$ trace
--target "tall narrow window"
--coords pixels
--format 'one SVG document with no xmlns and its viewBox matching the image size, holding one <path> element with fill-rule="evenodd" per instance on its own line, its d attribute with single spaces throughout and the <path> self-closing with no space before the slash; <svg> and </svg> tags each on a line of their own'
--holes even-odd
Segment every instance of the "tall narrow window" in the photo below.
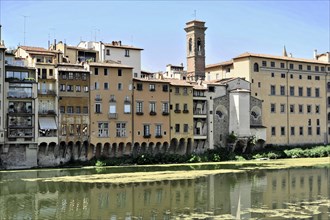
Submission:
<svg viewBox="0 0 330 220">
<path fill-rule="evenodd" d="M 197 51 L 200 56 L 201 54 L 201 40 L 202 39 L 198 38 L 197 43 Z"/>
<path fill-rule="evenodd" d="M 190 37 L 189 42 L 189 47 L 188 45 L 189 49 L 189 53 L 193 52 L 192 51 L 192 39 Z"/>
<path fill-rule="evenodd" d="M 259 67 L 258 63 L 254 63 L 254 72 L 259 72 Z"/>
</svg>

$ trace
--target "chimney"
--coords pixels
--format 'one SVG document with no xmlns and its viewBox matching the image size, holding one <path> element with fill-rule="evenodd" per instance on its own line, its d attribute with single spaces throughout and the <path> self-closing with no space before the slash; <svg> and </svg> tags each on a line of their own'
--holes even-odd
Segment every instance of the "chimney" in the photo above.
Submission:
<svg viewBox="0 0 330 220">
<path fill-rule="evenodd" d="M 121 41 L 119 41 L 119 46 L 121 46 Z"/>
<path fill-rule="evenodd" d="M 314 49 L 314 53 L 313 57 L 316 61 L 317 59 L 317 49 Z"/>
</svg>

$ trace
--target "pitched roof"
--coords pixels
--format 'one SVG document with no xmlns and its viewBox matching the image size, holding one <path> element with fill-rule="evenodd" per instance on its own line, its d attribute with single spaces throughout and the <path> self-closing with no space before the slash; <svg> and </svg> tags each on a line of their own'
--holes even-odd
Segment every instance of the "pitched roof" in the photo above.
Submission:
<svg viewBox="0 0 330 220">
<path fill-rule="evenodd" d="M 120 48 L 126 49 L 139 50 L 143 50 L 142 48 L 138 48 L 133 46 L 125 45 L 114 45 L 111 43 L 102 43 L 106 46 L 104 47 Z"/>
<path fill-rule="evenodd" d="M 109 67 L 122 68 L 134 69 L 132 68 L 134 67 L 124 65 L 122 64 L 114 63 L 98 62 L 89 62 L 88 64 L 91 66 Z"/>
<path fill-rule="evenodd" d="M 20 46 L 17 48 L 20 48 L 28 52 L 28 53 L 35 54 L 50 55 L 54 55 L 56 53 L 62 53 L 58 51 L 54 51 L 50 50 L 40 47 L 24 46 Z"/>
<path fill-rule="evenodd" d="M 231 60 L 222 62 L 219 63 L 206 65 L 206 68 L 210 68 L 220 66 L 224 66 L 233 64 L 233 60 Z"/>
</svg>

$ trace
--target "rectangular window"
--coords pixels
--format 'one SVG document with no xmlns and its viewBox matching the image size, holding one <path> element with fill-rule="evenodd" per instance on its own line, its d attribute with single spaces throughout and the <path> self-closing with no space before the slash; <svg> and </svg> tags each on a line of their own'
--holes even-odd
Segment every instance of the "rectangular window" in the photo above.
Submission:
<svg viewBox="0 0 330 220">
<path fill-rule="evenodd" d="M 69 72 L 68 77 L 68 79 L 72 80 L 74 77 L 73 76 L 73 72 Z"/>
<path fill-rule="evenodd" d="M 169 104 L 167 102 L 163 102 L 165 103 L 162 103 L 162 113 L 164 114 L 168 114 L 169 112 Z"/>
<path fill-rule="evenodd" d="M 271 61 L 271 67 L 275 67 L 275 62 Z"/>
<path fill-rule="evenodd" d="M 303 67 L 300 63 L 299 68 L 300 71 L 301 69 L 302 71 Z"/>
<path fill-rule="evenodd" d="M 88 86 L 84 86 L 84 92 L 89 92 L 89 87 Z"/>
<path fill-rule="evenodd" d="M 308 80 L 312 80 L 312 76 L 310 75 L 308 75 L 307 78 Z"/>
<path fill-rule="evenodd" d="M 302 79 L 302 75 L 299 75 L 299 79 L 301 80 Z"/>
<path fill-rule="evenodd" d="M 105 68 L 104 71 L 104 76 L 107 76 L 108 74 L 108 69 Z"/>
<path fill-rule="evenodd" d="M 183 95 L 187 95 L 188 93 L 188 89 L 189 88 L 185 87 L 183 89 Z"/>
<path fill-rule="evenodd" d="M 80 106 L 76 106 L 75 110 L 76 108 L 76 113 L 79 114 L 81 113 L 81 107 Z"/>
<path fill-rule="evenodd" d="M 303 113 L 303 105 L 301 104 L 299 104 L 299 113 Z"/>
<path fill-rule="evenodd" d="M 285 113 L 285 104 L 280 104 L 280 111 L 281 113 Z"/>
<path fill-rule="evenodd" d="M 106 49 L 106 55 L 110 55 L 110 49 Z"/>
<path fill-rule="evenodd" d="M 76 85 L 76 92 L 81 92 L 81 86 L 80 85 Z"/>
<path fill-rule="evenodd" d="M 321 71 L 324 72 L 325 71 L 325 67 L 321 67 Z"/>
<path fill-rule="evenodd" d="M 177 87 L 175 89 L 175 94 L 180 94 L 180 89 L 181 88 Z"/>
<path fill-rule="evenodd" d="M 295 127 L 291 127 L 290 129 L 291 133 L 291 136 L 294 136 L 295 134 Z"/>
<path fill-rule="evenodd" d="M 301 125 L 299 128 L 299 135 L 303 136 L 304 135 L 303 128 Z"/>
<path fill-rule="evenodd" d="M 285 86 L 280 86 L 280 93 L 281 95 L 285 95 Z"/>
<path fill-rule="evenodd" d="M 110 103 L 109 108 L 109 114 L 116 114 L 117 113 L 116 110 L 116 103 Z"/>
<path fill-rule="evenodd" d="M 95 113 L 101 113 L 101 104 L 100 103 L 96 103 L 95 106 Z"/>
<path fill-rule="evenodd" d="M 73 106 L 67 106 L 67 113 L 71 114 L 75 112 L 74 111 L 73 108 L 74 110 Z"/>
<path fill-rule="evenodd" d="M 320 97 L 320 89 L 319 88 L 315 88 L 315 97 Z"/>
<path fill-rule="evenodd" d="M 144 124 L 144 137 L 150 137 L 151 133 L 150 135 L 150 125 L 146 124 L 145 126 Z"/>
<path fill-rule="evenodd" d="M 66 136 L 67 132 L 67 126 L 63 124 L 61 126 L 61 134 L 62 136 Z"/>
<path fill-rule="evenodd" d="M 284 63 L 280 63 L 280 67 L 283 68 L 285 68 L 285 64 Z"/>
<path fill-rule="evenodd" d="M 126 137 L 126 123 L 116 123 L 116 137 Z"/>
<path fill-rule="evenodd" d="M 183 131 L 184 133 L 188 133 L 188 131 L 189 127 L 188 124 L 184 124 Z"/>
<path fill-rule="evenodd" d="M 67 85 L 67 91 L 69 92 L 73 92 L 74 90 L 74 86 L 72 85 Z"/>
<path fill-rule="evenodd" d="M 126 114 L 131 113 L 131 107 L 130 103 L 124 103 L 124 113 Z"/>
<path fill-rule="evenodd" d="M 319 135 L 320 135 L 320 127 L 316 127 L 316 134 Z"/>
<path fill-rule="evenodd" d="M 270 91 L 271 89 L 271 95 L 276 95 L 276 90 L 275 85 L 271 85 Z"/>
<path fill-rule="evenodd" d="M 87 79 L 87 74 L 86 73 L 82 73 L 82 80 L 86 81 Z"/>
<path fill-rule="evenodd" d="M 271 127 L 271 135 L 274 136 L 276 135 L 276 128 L 275 127 Z"/>
<path fill-rule="evenodd" d="M 294 69 L 294 64 L 289 64 L 289 68 L 292 69 Z"/>
<path fill-rule="evenodd" d="M 175 132 L 178 133 L 180 132 L 180 124 L 175 124 Z"/>
<path fill-rule="evenodd" d="M 122 69 L 118 69 L 118 76 L 122 76 Z"/>
<path fill-rule="evenodd" d="M 290 86 L 290 96 L 294 96 L 295 95 L 294 90 L 294 86 Z"/>
<path fill-rule="evenodd" d="M 258 88 L 261 88 L 261 82 L 258 82 Z"/>
<path fill-rule="evenodd" d="M 284 136 L 285 134 L 285 127 L 283 125 L 281 128 L 281 135 Z"/>
<path fill-rule="evenodd" d="M 155 136 L 157 137 L 161 137 L 162 135 L 162 128 L 160 124 L 156 124 L 155 131 Z"/>
<path fill-rule="evenodd" d="M 74 135 L 74 124 L 70 124 L 69 127 L 69 135 L 72 136 Z"/>
<path fill-rule="evenodd" d="M 109 124 L 106 122 L 99 122 L 98 125 L 98 137 L 109 137 Z"/>
<path fill-rule="evenodd" d="M 137 101 L 136 106 L 136 112 L 139 113 L 143 113 L 143 102 Z"/>
<path fill-rule="evenodd" d="M 311 88 L 307 88 L 307 97 L 311 97 Z"/>
<path fill-rule="evenodd" d="M 311 71 L 311 66 L 309 65 L 307 65 L 307 70 L 310 71 Z"/>
<path fill-rule="evenodd" d="M 285 75 L 285 73 L 281 73 L 281 78 L 286 78 Z"/>
<path fill-rule="evenodd" d="M 163 88 L 163 92 L 168 92 L 168 85 L 163 85 L 162 88 Z"/>
<path fill-rule="evenodd" d="M 319 66 L 315 66 L 315 71 L 318 72 L 319 72 Z"/>
<path fill-rule="evenodd" d="M 312 106 L 311 105 L 307 105 L 307 113 L 311 113 L 312 109 Z"/>
<path fill-rule="evenodd" d="M 315 80 L 319 81 L 320 80 L 320 76 L 315 76 Z"/>
<path fill-rule="evenodd" d="M 137 83 L 137 89 L 138 91 L 142 91 L 143 89 L 143 84 L 141 83 Z"/>
<path fill-rule="evenodd" d="M 262 66 L 265 67 L 267 66 L 267 61 L 262 61 Z"/>
<path fill-rule="evenodd" d="M 303 96 L 303 87 L 299 87 L 298 90 L 300 98 L 301 97 Z"/>
<path fill-rule="evenodd" d="M 65 113 L 65 106 L 60 106 L 60 113 Z"/>
<path fill-rule="evenodd" d="M 271 103 L 271 113 L 275 113 L 276 111 L 276 107 L 275 103 Z"/>
<path fill-rule="evenodd" d="M 88 114 L 88 108 L 89 107 L 85 106 L 83 108 L 83 114 Z"/>
<path fill-rule="evenodd" d="M 296 105 L 292 104 L 290 106 L 290 113 L 294 113 L 295 111 L 295 106 Z"/>
<path fill-rule="evenodd" d="M 95 68 L 94 75 L 98 75 L 98 68 Z"/>
<path fill-rule="evenodd" d="M 108 82 L 105 82 L 104 85 L 104 90 L 108 90 L 109 88 L 109 86 Z"/>
<path fill-rule="evenodd" d="M 129 49 L 125 49 L 125 57 L 129 57 L 130 56 L 129 53 Z"/>
<path fill-rule="evenodd" d="M 155 85 L 156 84 L 149 84 L 149 91 L 155 91 L 155 87 L 156 89 Z"/>
<path fill-rule="evenodd" d="M 118 88 L 117 88 L 119 91 L 123 89 L 122 84 L 123 83 L 118 83 Z"/>
<path fill-rule="evenodd" d="M 312 135 L 312 127 L 308 127 L 308 135 Z"/>
<path fill-rule="evenodd" d="M 315 113 L 318 114 L 320 113 L 320 105 L 315 105 Z"/>
<path fill-rule="evenodd" d="M 98 90 L 99 88 L 99 83 L 97 82 L 94 83 L 95 90 Z"/>
<path fill-rule="evenodd" d="M 271 77 L 274 77 L 275 75 L 273 71 L 271 74 Z"/>
<path fill-rule="evenodd" d="M 66 91 L 66 85 L 64 84 L 60 84 L 60 91 Z"/>
<path fill-rule="evenodd" d="M 155 102 L 151 102 L 150 101 L 149 106 L 150 113 L 156 113 L 156 103 Z"/>
</svg>

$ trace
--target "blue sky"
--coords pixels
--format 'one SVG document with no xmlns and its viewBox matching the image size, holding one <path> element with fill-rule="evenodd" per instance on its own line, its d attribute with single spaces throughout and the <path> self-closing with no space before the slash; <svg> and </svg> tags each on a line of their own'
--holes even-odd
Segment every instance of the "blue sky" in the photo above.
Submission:
<svg viewBox="0 0 330 220">
<path fill-rule="evenodd" d="M 210 64 L 228 60 L 242 53 L 247 52 L 281 55 L 284 44 L 288 52 L 299 58 L 312 58 L 313 50 L 317 49 L 319 54 L 330 50 L 330 0 L 316 1 L 300 0 L 272 1 L 241 1 L 136 1 L 69 1 L 40 1 L 1 0 L 0 14 L 2 27 L 2 37 L 7 47 L 15 47 L 20 44 L 24 45 L 24 16 L 26 16 L 26 30 L 25 39 L 26 45 L 47 47 L 49 38 L 52 42 L 54 37 L 59 41 L 64 41 L 70 45 L 77 45 L 80 40 L 94 40 L 108 42 L 115 40 L 120 40 L 125 44 L 143 48 L 142 55 L 142 69 L 150 71 L 157 71 L 164 70 L 167 64 L 186 64 L 185 35 L 184 27 L 186 22 L 194 19 L 194 13 L 196 9 L 196 19 L 205 21 L 208 28 L 206 32 L 206 64 Z"/>
</svg>

